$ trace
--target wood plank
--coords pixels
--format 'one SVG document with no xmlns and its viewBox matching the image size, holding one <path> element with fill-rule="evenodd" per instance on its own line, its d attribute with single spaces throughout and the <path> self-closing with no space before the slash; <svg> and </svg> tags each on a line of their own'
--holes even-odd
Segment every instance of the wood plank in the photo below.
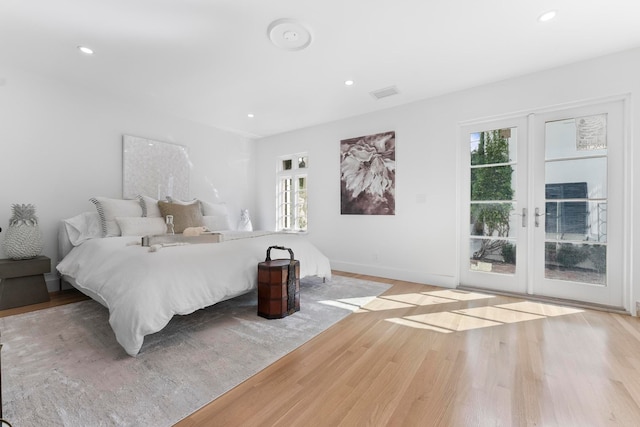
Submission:
<svg viewBox="0 0 640 427">
<path fill-rule="evenodd" d="M 381 298 L 345 319 L 182 421 L 176 426 L 241 425 L 423 425 L 446 426 L 481 425 L 634 425 L 640 420 L 640 320 L 629 316 L 586 309 L 562 308 L 553 304 L 528 302 L 520 298 L 495 295 L 485 296 L 447 291 L 428 286 L 355 274 L 334 272 L 345 276 L 385 282 L 394 285 Z"/>
<path fill-rule="evenodd" d="M 49 293 L 50 301 L 14 308 L 4 310 L 0 310 L 0 318 L 13 315 L 21 314 L 57 306 L 82 301 L 90 298 L 75 289 L 70 289 L 68 290 L 58 291 Z"/>
</svg>

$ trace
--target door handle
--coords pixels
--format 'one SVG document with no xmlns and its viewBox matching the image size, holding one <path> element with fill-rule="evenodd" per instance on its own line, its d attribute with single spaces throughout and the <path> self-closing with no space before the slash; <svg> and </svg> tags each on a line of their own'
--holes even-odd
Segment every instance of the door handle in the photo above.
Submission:
<svg viewBox="0 0 640 427">
<path fill-rule="evenodd" d="M 539 217 L 543 216 L 546 214 L 544 213 L 540 213 L 540 209 L 539 208 L 535 208 L 535 219 L 534 224 L 535 222 L 535 227 L 539 227 Z"/>
<path fill-rule="evenodd" d="M 515 213 L 514 214 L 522 217 L 522 226 L 523 228 L 526 227 L 527 209 L 528 208 L 522 208 L 522 212 L 521 214 Z"/>
</svg>

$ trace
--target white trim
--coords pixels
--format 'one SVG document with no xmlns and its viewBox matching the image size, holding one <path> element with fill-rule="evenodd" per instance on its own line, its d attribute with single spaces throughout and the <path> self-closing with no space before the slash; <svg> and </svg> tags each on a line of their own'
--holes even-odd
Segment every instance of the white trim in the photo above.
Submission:
<svg viewBox="0 0 640 427">
<path fill-rule="evenodd" d="M 623 106 L 623 152 L 625 158 L 623 164 L 623 178 L 624 182 L 623 193 L 623 253 L 623 305 L 632 315 L 637 316 L 636 304 L 634 302 L 635 297 L 633 285 L 633 259 L 632 255 L 633 249 L 634 215 L 633 190 L 634 179 L 633 166 L 632 111 L 631 98 L 631 94 L 627 94 L 622 98 Z"/>
<path fill-rule="evenodd" d="M 457 285 L 455 276 L 432 274 L 425 274 L 424 272 L 414 271 L 384 267 L 377 265 L 371 265 L 339 261 L 335 260 L 330 260 L 331 266 L 333 270 L 342 271 L 352 273 L 369 275 L 427 285 L 449 288 L 455 288 Z"/>
<path fill-rule="evenodd" d="M 632 196 L 634 191 L 633 150 L 633 133 L 632 98 L 630 93 L 622 93 L 608 96 L 592 98 L 529 109 L 525 109 L 510 113 L 483 117 L 458 122 L 458 133 L 456 155 L 458 181 L 456 185 L 457 206 L 456 213 L 456 250 L 460 255 L 462 234 L 461 211 L 462 207 L 461 188 L 463 179 L 461 143 L 463 127 L 478 126 L 489 123 L 512 120 L 527 117 L 527 133 L 528 144 L 531 148 L 535 137 L 533 124 L 536 115 L 608 103 L 623 102 L 623 152 L 625 158 L 623 164 L 623 231 L 622 300 L 623 308 L 633 315 L 638 315 L 636 308 L 635 299 L 640 297 L 635 295 L 633 287 L 634 270 L 633 265 L 633 234 L 634 230 L 633 217 L 635 208 Z M 529 240 L 533 238 L 533 232 L 534 198 L 533 191 L 529 191 L 527 202 L 529 219 L 527 236 Z M 460 285 L 461 270 L 462 266 L 459 255 L 456 262 L 455 284 Z M 527 269 L 527 293 L 533 293 L 532 269 Z M 528 161 L 529 170 L 532 171 L 534 160 L 530 154 Z M 528 254 L 528 265 L 533 265 L 531 258 L 532 254 Z M 534 185 L 528 182 L 528 186 Z"/>
<path fill-rule="evenodd" d="M 297 213 L 297 196 L 300 191 L 298 179 L 303 177 L 306 182 L 306 187 L 304 191 L 307 193 L 307 204 L 308 200 L 309 158 L 308 152 L 300 152 L 287 155 L 279 156 L 276 171 L 276 204 L 275 231 L 295 232 L 308 232 L 308 204 L 307 207 L 307 228 L 301 229 L 295 228 L 298 222 Z M 283 203 L 282 196 L 281 186 L 283 179 L 291 179 L 292 188 L 290 189 L 291 205 L 291 216 L 290 216 L 292 228 L 282 228 L 281 217 L 281 207 Z M 291 169 L 283 169 L 283 162 L 287 160 L 291 161 Z M 303 168 L 299 167 L 299 158 L 305 158 L 307 162 Z"/>
<path fill-rule="evenodd" d="M 509 120 L 517 118 L 526 117 L 532 114 L 542 114 L 552 112 L 556 112 L 576 108 L 592 106 L 596 104 L 613 102 L 630 100 L 630 93 L 623 93 L 604 97 L 591 98 L 570 102 L 556 104 L 549 106 L 534 108 L 520 110 L 516 112 L 482 117 L 458 122 L 459 128 L 467 126 L 473 126 L 496 121 Z"/>
<path fill-rule="evenodd" d="M 528 212 L 527 241 L 530 245 L 534 241 L 535 213 L 535 203 L 534 180 L 528 178 L 534 174 L 535 159 L 533 154 L 534 150 L 535 133 L 534 128 L 535 114 L 531 113 L 526 116 L 527 124 L 527 164 L 529 177 L 527 177 L 527 200 Z M 526 271 L 526 293 L 530 295 L 534 295 L 534 267 L 534 250 L 527 250 L 527 263 L 528 267 Z"/>
<path fill-rule="evenodd" d="M 459 138 L 458 142 L 460 152 L 458 163 L 459 170 L 458 175 L 458 208 L 457 217 L 458 223 L 457 228 L 458 250 L 457 254 L 458 264 L 458 285 L 468 286 L 472 275 L 475 286 L 491 287 L 486 281 L 490 281 L 496 289 L 502 289 L 506 291 L 525 293 L 527 274 L 529 265 L 526 256 L 526 250 L 516 250 L 516 256 L 517 274 L 497 274 L 493 275 L 477 274 L 468 270 L 463 271 L 469 265 L 468 220 L 463 218 L 469 214 L 467 204 L 469 203 L 467 186 L 470 181 L 470 169 L 467 154 L 461 154 L 464 146 L 468 152 L 468 133 L 485 131 L 494 129 L 513 128 L 518 128 L 518 139 L 515 165 L 520 165 L 517 173 L 520 177 L 527 175 L 528 163 L 521 163 L 527 156 L 521 151 L 528 146 L 528 132 L 521 134 L 520 130 L 525 129 L 527 125 L 527 119 L 525 115 L 511 116 L 494 121 L 481 121 L 458 127 Z M 526 248 L 529 234 L 527 230 L 518 232 L 518 244 Z M 529 212 L 527 199 L 522 200 L 517 197 L 512 202 L 516 203 L 518 213 L 523 207 Z M 521 187 L 523 182 L 521 177 L 517 181 L 516 195 L 526 192 Z M 526 228 L 530 228 L 530 218 L 527 218 Z M 475 279 L 479 279 L 479 283 L 475 283 Z M 464 194 L 465 200 L 461 199 Z M 465 185 L 464 190 L 461 184 Z"/>
<path fill-rule="evenodd" d="M 463 126 L 458 125 L 456 139 L 456 184 L 455 188 L 456 198 L 456 210 L 455 215 L 456 225 L 455 230 L 456 228 L 456 249 L 454 281 L 454 287 L 460 286 L 461 269 L 462 267 L 460 254 L 462 249 L 461 244 L 462 232 L 461 217 L 462 203 L 461 199 L 462 195 L 462 174 L 464 169 L 462 167 L 462 132 Z"/>
</svg>

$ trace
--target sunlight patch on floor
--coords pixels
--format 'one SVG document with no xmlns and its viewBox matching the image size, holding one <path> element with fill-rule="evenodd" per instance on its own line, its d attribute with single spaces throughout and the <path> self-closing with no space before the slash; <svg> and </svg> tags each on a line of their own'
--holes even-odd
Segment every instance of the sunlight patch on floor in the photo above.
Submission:
<svg viewBox="0 0 640 427">
<path fill-rule="evenodd" d="M 409 293 L 379 296 L 356 312 L 361 313 L 375 311 L 380 311 L 441 304 L 446 304 L 461 301 L 468 301 L 492 298 L 496 296 L 471 292 L 452 290 L 438 290 L 439 291 Z"/>
<path fill-rule="evenodd" d="M 518 303 L 502 304 L 495 306 L 487 306 L 407 316 L 399 318 L 387 318 L 386 321 L 408 327 L 430 330 L 443 333 L 449 333 L 457 331 L 464 331 L 521 322 L 544 319 L 548 317 L 567 315 L 583 312 L 583 310 L 527 301 L 523 301 Z"/>
<path fill-rule="evenodd" d="M 386 318 L 385 321 L 408 327 L 444 333 L 463 331 L 521 322 L 544 319 L 550 317 L 579 313 L 584 310 L 530 301 L 522 301 L 513 303 L 449 310 L 399 317 Z M 475 301 L 496 298 L 496 295 L 450 289 L 440 290 L 348 299 L 321 301 L 322 304 L 348 309 L 355 313 L 367 313 L 410 308 L 449 304 L 464 301 Z"/>
<path fill-rule="evenodd" d="M 495 298 L 495 295 L 490 295 L 473 292 L 445 289 L 447 290 L 442 290 L 426 292 L 423 292 L 423 294 L 431 296 L 444 298 L 452 300 L 461 301 L 467 301 L 483 299 Z"/>
<path fill-rule="evenodd" d="M 411 321 L 446 329 L 452 331 L 462 331 L 500 325 L 501 323 L 485 319 L 482 319 L 464 315 L 457 313 L 446 311 L 444 312 L 439 312 L 408 316 L 403 317 L 403 318 Z"/>
<path fill-rule="evenodd" d="M 541 303 L 530 301 L 524 301 L 515 303 L 497 305 L 497 307 L 518 311 L 551 317 L 584 312 L 580 309 L 572 308 Z"/>
<path fill-rule="evenodd" d="M 417 321 L 411 320 L 408 318 L 387 318 L 386 321 L 399 324 L 400 325 L 406 326 L 418 329 L 425 329 L 434 331 L 442 333 L 451 333 L 454 331 L 442 328 L 431 325 Z"/>
<path fill-rule="evenodd" d="M 452 302 L 451 299 L 438 297 L 422 293 L 410 293 L 406 294 L 386 295 L 379 297 L 379 298 L 402 302 L 418 306 L 423 306 L 446 303 Z"/>
<path fill-rule="evenodd" d="M 371 303 L 371 302 L 376 300 L 376 296 L 364 296 L 366 297 L 348 298 L 336 300 L 327 300 L 319 301 L 320 304 L 322 304 L 339 308 L 348 310 L 353 312 L 357 312 L 361 307 Z"/>
<path fill-rule="evenodd" d="M 366 305 L 362 307 L 362 312 L 381 311 L 399 309 L 406 308 L 415 307 L 415 304 L 391 300 L 384 297 L 377 297 Z"/>
<path fill-rule="evenodd" d="M 483 307 L 479 307 L 468 309 L 456 310 L 452 312 L 478 318 L 486 319 L 503 323 L 513 323 L 544 318 L 544 316 L 542 316 L 525 312 L 505 309 L 492 306 L 487 306 Z"/>
<path fill-rule="evenodd" d="M 424 306 L 454 302 L 450 299 L 437 297 L 420 293 L 408 293 L 406 294 L 384 295 L 378 297 L 363 308 L 366 311 L 379 311 L 388 310 L 418 306 Z"/>
</svg>

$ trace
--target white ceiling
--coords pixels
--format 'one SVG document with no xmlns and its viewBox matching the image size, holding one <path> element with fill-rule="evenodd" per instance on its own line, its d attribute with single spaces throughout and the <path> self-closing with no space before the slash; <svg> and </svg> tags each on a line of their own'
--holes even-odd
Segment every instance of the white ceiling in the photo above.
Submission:
<svg viewBox="0 0 640 427">
<path fill-rule="evenodd" d="M 159 108 L 172 114 L 252 137 L 265 136 L 382 109 L 618 51 L 640 46 L 640 0 L 232 0 L 0 0 L 0 65 L 43 71 L 56 77 L 116 95 L 143 108 Z M 281 18 L 293 18 L 307 25 L 314 39 L 304 51 L 285 51 L 270 43 L 266 30 L 271 22 Z M 400 94 L 376 101 L 369 92 L 394 85 Z M 537 16 L 550 9 L 558 9 L 557 19 L 544 24 L 537 23 Z M 95 49 L 95 56 L 85 56 L 76 49 L 79 44 Z M 350 88 L 343 84 L 348 78 L 356 81 Z"/>
</svg>

